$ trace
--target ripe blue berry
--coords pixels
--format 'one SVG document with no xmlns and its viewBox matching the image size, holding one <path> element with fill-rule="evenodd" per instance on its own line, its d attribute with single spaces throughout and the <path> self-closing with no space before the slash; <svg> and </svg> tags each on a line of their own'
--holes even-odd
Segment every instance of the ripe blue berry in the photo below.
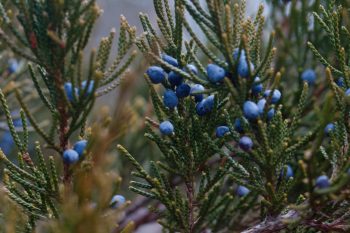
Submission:
<svg viewBox="0 0 350 233">
<path fill-rule="evenodd" d="M 254 102 L 250 101 L 246 101 L 244 104 L 243 109 L 243 111 L 245 118 L 252 121 L 257 119 L 259 116 L 259 109 L 257 105 Z"/>
<path fill-rule="evenodd" d="M 237 187 L 237 188 L 236 192 L 239 197 L 242 197 L 248 195 L 250 192 L 250 190 L 244 186 L 240 185 Z"/>
<path fill-rule="evenodd" d="M 73 148 L 79 155 L 79 158 L 83 155 L 87 145 L 87 140 L 81 140 L 77 142 L 76 142 Z"/>
<path fill-rule="evenodd" d="M 239 56 L 240 58 L 243 57 L 245 58 L 246 56 L 245 50 L 243 49 L 242 48 L 241 52 L 239 48 L 235 48 L 237 49 L 234 49 L 233 56 L 234 60 L 237 60 Z"/>
<path fill-rule="evenodd" d="M 335 127 L 336 126 L 332 123 L 328 123 L 330 124 L 327 124 L 324 130 L 324 132 L 326 135 L 330 135 L 331 132 L 334 131 Z"/>
<path fill-rule="evenodd" d="M 212 95 L 202 100 L 201 102 L 197 103 L 196 107 L 196 111 L 199 116 L 203 116 L 212 111 L 212 110 L 214 106 L 214 95 Z"/>
<path fill-rule="evenodd" d="M 183 98 L 189 96 L 191 91 L 191 87 L 187 84 L 185 83 L 183 83 L 179 85 L 176 89 L 176 94 L 178 98 Z"/>
<path fill-rule="evenodd" d="M 229 127 L 225 126 L 220 126 L 216 128 L 216 137 L 220 138 L 225 136 L 225 134 L 229 132 L 229 130 L 230 132 Z"/>
<path fill-rule="evenodd" d="M 174 91 L 170 90 L 166 90 L 163 96 L 163 101 L 165 106 L 172 109 L 173 108 L 175 108 L 178 104 L 178 97 L 176 95 Z"/>
<path fill-rule="evenodd" d="M 178 67 L 179 65 L 177 59 L 174 58 L 166 54 L 163 54 L 162 57 L 163 61 L 164 61 L 173 66 Z"/>
<path fill-rule="evenodd" d="M 271 102 L 272 104 L 276 104 L 280 99 L 282 95 L 280 91 L 276 89 L 275 89 L 273 93 L 271 98 Z M 266 97 L 269 97 L 271 94 L 271 90 L 267 90 L 266 92 L 265 90 L 264 97 L 268 98 Z"/>
<path fill-rule="evenodd" d="M 234 127 L 236 131 L 241 133 L 242 131 L 243 133 L 243 128 L 242 124 L 241 119 L 237 118 L 236 120 L 235 118 Z"/>
<path fill-rule="evenodd" d="M 239 143 L 240 148 L 245 151 L 249 151 L 251 150 L 253 146 L 253 142 L 250 137 L 244 136 L 240 138 Z"/>
<path fill-rule="evenodd" d="M 330 186 L 330 182 L 328 177 L 325 175 L 321 175 L 323 176 L 319 176 L 316 180 L 316 187 L 320 188 L 321 189 L 326 188 Z"/>
<path fill-rule="evenodd" d="M 207 74 L 210 82 L 213 83 L 221 82 L 225 77 L 226 75 L 226 71 L 221 67 L 217 65 L 213 64 L 209 64 L 207 67 Z"/>
<path fill-rule="evenodd" d="M 198 74 L 198 70 L 196 66 L 191 64 L 188 64 L 186 67 L 187 69 L 196 75 Z"/>
<path fill-rule="evenodd" d="M 19 64 L 17 60 L 15 59 L 10 59 L 8 62 L 8 68 L 7 68 L 9 73 L 11 74 L 16 72 L 18 70 Z"/>
<path fill-rule="evenodd" d="M 250 63 L 250 71 L 249 69 L 247 61 L 245 57 L 241 57 L 239 60 L 238 67 L 238 72 L 239 76 L 245 78 L 249 77 L 250 74 L 249 71 L 252 72 L 254 70 L 254 66 L 250 61 L 249 65 Z"/>
<path fill-rule="evenodd" d="M 86 95 L 89 95 L 93 93 L 94 85 L 94 80 L 90 80 L 90 82 L 87 81 L 89 80 L 86 80 L 82 82 L 81 87 L 81 92 L 83 93 L 85 90 L 86 88 Z M 86 86 L 89 85 L 88 87 Z"/>
<path fill-rule="evenodd" d="M 214 106 L 214 95 L 212 95 L 208 96 L 205 100 L 204 98 L 204 107 L 206 112 L 211 112 L 213 110 Z"/>
<path fill-rule="evenodd" d="M 259 100 L 257 104 L 258 108 L 259 108 L 259 112 L 260 116 L 263 115 L 266 103 L 266 99 L 264 98 L 263 98 Z"/>
<path fill-rule="evenodd" d="M 346 90 L 345 94 L 346 96 L 350 96 L 350 88 Z"/>
<path fill-rule="evenodd" d="M 64 89 L 67 97 L 70 102 L 73 102 L 74 100 L 74 95 L 77 94 L 77 90 L 75 87 L 74 89 L 72 83 L 68 82 L 67 81 L 64 85 Z M 77 98 L 77 95 L 76 96 Z"/>
<path fill-rule="evenodd" d="M 173 134 L 174 130 L 174 127 L 171 122 L 167 121 L 163 121 L 159 126 L 160 132 L 164 135 L 169 135 Z"/>
<path fill-rule="evenodd" d="M 181 75 L 173 71 L 171 71 L 168 76 L 168 79 L 170 83 L 172 86 L 176 86 L 180 85 L 183 81 L 183 79 Z"/>
<path fill-rule="evenodd" d="M 287 172 L 285 178 L 287 180 L 292 177 L 294 176 L 294 175 L 293 171 L 290 165 L 287 165 Z M 280 175 L 282 178 L 284 175 L 285 168 L 282 168 Z"/>
<path fill-rule="evenodd" d="M 203 98 L 203 94 L 194 94 L 198 92 L 203 92 L 205 89 L 202 85 L 198 84 L 194 84 L 193 86 L 192 84 L 191 91 L 191 95 L 195 97 L 195 101 L 198 102 L 202 101 L 204 97 Z"/>
<path fill-rule="evenodd" d="M 66 164 L 72 164 L 76 163 L 79 159 L 79 155 L 77 151 L 70 149 L 68 149 L 64 151 L 63 155 L 63 159 Z"/>
<path fill-rule="evenodd" d="M 274 117 L 275 113 L 275 109 L 273 108 L 272 108 L 268 111 L 267 115 L 267 119 L 270 120 Z"/>
<path fill-rule="evenodd" d="M 340 87 L 345 87 L 344 78 L 343 77 L 339 77 L 337 81 L 336 80 L 336 84 Z"/>
<path fill-rule="evenodd" d="M 157 84 L 162 83 L 165 79 L 165 72 L 162 67 L 156 66 L 152 66 L 148 68 L 147 72 L 146 72 L 152 83 Z"/>
<path fill-rule="evenodd" d="M 301 76 L 302 80 L 307 82 L 310 86 L 311 85 L 315 84 L 316 79 L 316 75 L 315 71 L 311 69 L 308 69 L 304 71 Z"/>
<path fill-rule="evenodd" d="M 124 196 L 120 195 L 114 195 L 111 200 L 110 204 L 111 208 L 115 209 L 118 208 L 124 204 L 126 200 Z"/>
<path fill-rule="evenodd" d="M 258 83 L 259 82 L 260 82 L 260 78 L 258 77 L 256 77 L 254 81 L 254 83 L 257 83 L 259 84 L 253 84 L 252 91 L 253 94 L 256 95 L 257 95 L 262 92 L 263 88 L 263 84 L 261 83 Z"/>
</svg>

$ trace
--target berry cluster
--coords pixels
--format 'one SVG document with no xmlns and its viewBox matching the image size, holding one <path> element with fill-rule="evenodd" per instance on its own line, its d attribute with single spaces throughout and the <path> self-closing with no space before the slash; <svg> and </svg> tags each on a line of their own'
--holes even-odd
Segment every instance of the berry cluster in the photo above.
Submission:
<svg viewBox="0 0 350 233">
<path fill-rule="evenodd" d="M 64 88 L 67 98 L 70 102 L 76 102 L 76 101 L 80 95 L 84 95 L 84 97 L 86 97 L 92 94 L 94 90 L 94 81 L 92 80 L 88 81 L 86 80 L 82 82 L 80 88 L 74 87 L 72 83 L 71 82 L 67 82 L 64 84 Z"/>
<path fill-rule="evenodd" d="M 77 162 L 81 159 L 84 154 L 87 144 L 88 143 L 87 140 L 80 140 L 74 144 L 73 149 L 68 149 L 63 152 L 63 159 L 66 164 L 73 164 Z"/>
</svg>

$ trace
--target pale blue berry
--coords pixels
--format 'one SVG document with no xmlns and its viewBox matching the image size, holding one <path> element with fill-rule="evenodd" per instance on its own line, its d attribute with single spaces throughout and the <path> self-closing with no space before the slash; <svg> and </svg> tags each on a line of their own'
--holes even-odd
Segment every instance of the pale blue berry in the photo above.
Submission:
<svg viewBox="0 0 350 233">
<path fill-rule="evenodd" d="M 111 200 L 110 204 L 111 208 L 115 209 L 118 208 L 124 204 L 126 200 L 124 196 L 120 195 L 114 195 Z"/>
<path fill-rule="evenodd" d="M 259 116 L 259 107 L 254 102 L 250 101 L 246 101 L 243 106 L 243 111 L 245 118 L 252 121 L 257 119 Z"/>
<path fill-rule="evenodd" d="M 221 138 L 225 136 L 226 134 L 230 132 L 229 127 L 225 126 L 220 126 L 216 128 L 216 137 Z"/>
<path fill-rule="evenodd" d="M 83 155 L 87 145 L 87 140 L 81 140 L 77 142 L 76 142 L 73 148 L 79 155 L 80 158 Z"/>
<path fill-rule="evenodd" d="M 63 159 L 66 164 L 72 164 L 76 163 L 79 159 L 79 153 L 72 149 L 68 149 L 64 151 L 63 155 Z"/>
<path fill-rule="evenodd" d="M 240 148 L 245 151 L 249 151 L 251 150 L 253 146 L 253 142 L 250 137 L 244 136 L 240 138 L 239 143 Z"/>
<path fill-rule="evenodd" d="M 226 75 L 226 70 L 221 67 L 217 65 L 213 64 L 209 64 L 207 67 L 207 74 L 210 82 L 212 83 L 216 83 L 220 82 L 224 79 Z"/>
<path fill-rule="evenodd" d="M 242 197 L 248 195 L 250 192 L 250 190 L 244 186 L 240 185 L 237 187 L 237 188 L 236 192 L 239 197 Z"/>
<path fill-rule="evenodd" d="M 173 134 L 174 130 L 174 128 L 173 124 L 169 121 L 163 121 L 159 126 L 159 128 L 160 132 L 164 135 L 169 135 Z"/>
</svg>

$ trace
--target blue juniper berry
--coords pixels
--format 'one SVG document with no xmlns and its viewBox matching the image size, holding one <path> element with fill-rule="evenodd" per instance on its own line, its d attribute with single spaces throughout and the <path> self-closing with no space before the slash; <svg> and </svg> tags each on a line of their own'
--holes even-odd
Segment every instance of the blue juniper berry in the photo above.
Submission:
<svg viewBox="0 0 350 233">
<path fill-rule="evenodd" d="M 313 69 L 308 69 L 304 71 L 301 76 L 301 79 L 306 82 L 310 85 L 311 85 L 315 84 L 316 78 L 317 78 L 316 73 Z"/>
<path fill-rule="evenodd" d="M 280 91 L 276 89 L 273 92 L 271 99 L 271 103 L 274 104 L 275 104 L 280 100 L 282 95 Z M 271 90 L 266 90 L 264 94 L 264 98 L 265 96 L 266 98 L 270 96 L 271 94 Z"/>
<path fill-rule="evenodd" d="M 118 208 L 124 204 L 126 200 L 124 196 L 120 195 L 114 195 L 111 200 L 110 203 L 111 208 L 115 209 Z"/>
<path fill-rule="evenodd" d="M 220 126 L 216 128 L 216 137 L 220 138 L 225 136 L 229 131 L 230 133 L 230 131 L 229 127 L 225 126 Z"/>
<path fill-rule="evenodd" d="M 316 180 L 316 187 L 321 189 L 326 188 L 330 186 L 330 182 L 328 176 L 324 175 L 319 176 Z"/>
<path fill-rule="evenodd" d="M 205 90 L 204 86 L 203 86 L 200 84 L 195 84 L 191 86 L 191 95 L 195 97 L 195 101 L 198 102 L 202 101 L 204 97 L 204 95 L 202 94 L 195 94 L 198 92 L 203 92 Z"/>
<path fill-rule="evenodd" d="M 242 197 L 248 195 L 250 192 L 250 190 L 244 186 L 240 185 L 237 187 L 237 188 L 236 192 L 239 197 Z"/>
<path fill-rule="evenodd" d="M 174 130 L 174 128 L 173 124 L 169 121 L 162 121 L 164 122 L 160 123 L 159 128 L 160 132 L 164 135 L 169 135 L 173 134 Z"/>
<path fill-rule="evenodd" d="M 252 121 L 257 119 L 259 116 L 259 107 L 254 102 L 250 101 L 246 101 L 244 104 L 243 109 L 243 111 L 245 118 Z"/>
<path fill-rule="evenodd" d="M 81 140 L 77 142 L 74 145 L 73 149 L 79 154 L 79 158 L 83 155 L 87 145 L 87 140 Z"/>
<path fill-rule="evenodd" d="M 176 107 L 178 104 L 178 98 L 174 91 L 170 90 L 166 90 L 164 93 L 163 97 L 163 101 L 165 106 L 171 109 Z"/>
<path fill-rule="evenodd" d="M 216 83 L 220 82 L 224 79 L 226 75 L 226 70 L 221 67 L 217 65 L 213 64 L 209 64 L 207 67 L 207 74 L 210 82 L 212 83 Z"/>
<path fill-rule="evenodd" d="M 152 83 L 157 84 L 161 83 L 165 80 L 166 74 L 162 67 L 156 66 L 152 66 L 147 69 L 147 72 L 146 72 Z"/>
<path fill-rule="evenodd" d="M 250 137 L 244 136 L 240 138 L 239 143 L 240 148 L 245 151 L 249 151 L 251 150 L 253 146 L 253 142 Z"/>
<path fill-rule="evenodd" d="M 190 95 L 191 89 L 190 85 L 186 84 L 187 83 L 183 83 L 181 84 L 177 87 L 175 91 L 178 98 L 184 98 Z"/>
<path fill-rule="evenodd" d="M 66 164 L 72 164 L 76 163 L 79 159 L 79 155 L 78 152 L 72 149 L 68 149 L 64 151 L 63 155 L 63 159 Z"/>
</svg>

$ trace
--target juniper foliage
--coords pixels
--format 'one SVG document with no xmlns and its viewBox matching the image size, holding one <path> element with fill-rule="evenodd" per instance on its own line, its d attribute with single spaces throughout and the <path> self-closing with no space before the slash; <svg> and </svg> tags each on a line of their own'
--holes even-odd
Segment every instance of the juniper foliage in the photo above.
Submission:
<svg viewBox="0 0 350 233">
<path fill-rule="evenodd" d="M 299 232 L 335 231 L 344 232 L 349 229 L 347 191 L 348 180 L 348 108 L 344 92 L 347 88 L 347 28 L 340 25 L 347 17 L 346 5 L 338 7 L 335 1 L 291 1 L 289 15 L 283 14 L 282 19 L 273 9 L 285 10 L 285 4 L 280 1 L 272 3 L 272 14 L 276 20 L 285 20 L 285 25 L 280 26 L 277 34 L 273 31 L 268 39 L 264 40 L 265 25 L 264 6 L 260 5 L 255 18 L 245 18 L 246 1 L 223 1 L 209 0 L 202 2 L 195 0 L 164 1 L 154 0 L 154 6 L 157 17 L 157 29 L 152 25 L 146 13 L 139 16 L 145 33 L 135 42 L 144 55 L 152 59 L 151 65 L 160 67 L 166 71 L 167 76 L 161 84 L 155 85 L 149 72 L 145 75 L 157 120 L 146 118 L 146 136 L 158 146 L 163 156 L 157 161 L 150 161 L 148 169 L 143 168 L 124 147 L 118 146 L 119 151 L 127 157 L 137 170 L 131 174 L 136 178 L 130 184 L 131 190 L 154 201 L 154 209 L 163 228 L 170 232 L 278 232 L 288 230 Z M 170 106 L 166 100 L 170 96 L 161 94 L 166 90 L 178 94 L 179 83 L 171 83 L 174 73 L 182 78 L 184 83 L 189 85 L 202 84 L 206 90 L 194 93 L 204 95 L 205 101 L 214 100 L 212 104 L 196 101 L 193 95 L 185 98 L 178 95 L 176 107 Z M 325 72 L 330 86 L 319 78 L 315 83 L 303 78 L 303 71 L 317 66 L 317 59 L 328 68 Z M 169 136 L 159 134 L 159 124 L 166 120 L 171 121 L 175 131 Z M 214 64 L 224 69 L 225 75 L 214 83 L 209 64 Z M 320 185 L 315 179 L 322 174 L 329 175 L 331 185 Z M 262 104 L 258 116 L 250 114 L 259 108 L 252 102 L 246 109 L 246 101 L 259 102 L 264 98 L 266 103 Z M 320 53 L 324 50 L 335 53 L 336 66 Z M 286 52 L 276 58 L 278 51 L 274 46 L 276 35 Z M 228 132 L 222 137 L 215 134 L 216 127 L 228 126 Z M 324 126 L 336 118 L 334 131 L 324 133 Z M 344 77 L 344 85 L 338 88 L 332 74 Z M 267 92 L 254 93 L 253 88 L 260 83 Z M 245 145 L 242 141 L 244 135 L 253 140 Z M 314 26 L 308 22 L 313 11 L 315 21 Z M 332 49 L 320 44 L 326 40 L 330 42 Z M 198 67 L 198 73 L 188 67 L 189 63 Z M 281 90 L 283 97 L 272 95 L 277 90 Z M 170 8 L 170 3 L 174 4 L 174 13 Z M 326 94 L 332 89 L 333 95 Z M 336 110 L 335 116 L 329 114 Z M 317 110 L 323 104 L 323 110 Z"/>
</svg>

